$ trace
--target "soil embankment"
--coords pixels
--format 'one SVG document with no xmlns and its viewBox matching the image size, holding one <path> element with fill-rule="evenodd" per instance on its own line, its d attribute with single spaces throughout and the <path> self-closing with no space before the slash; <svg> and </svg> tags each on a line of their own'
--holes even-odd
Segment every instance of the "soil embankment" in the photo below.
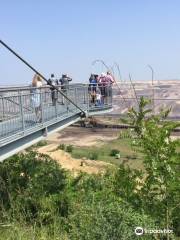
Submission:
<svg viewBox="0 0 180 240">
<path fill-rule="evenodd" d="M 74 175 L 78 174 L 80 172 L 85 172 L 89 174 L 96 174 L 105 172 L 106 168 L 112 166 L 112 164 L 103 162 L 104 161 L 99 161 L 84 159 L 76 159 L 72 158 L 70 154 L 62 150 L 56 148 L 59 146 L 56 144 L 49 144 L 46 146 L 40 147 L 38 150 L 39 153 L 46 154 L 50 156 L 51 158 L 55 160 L 64 168 L 71 171 Z"/>
</svg>

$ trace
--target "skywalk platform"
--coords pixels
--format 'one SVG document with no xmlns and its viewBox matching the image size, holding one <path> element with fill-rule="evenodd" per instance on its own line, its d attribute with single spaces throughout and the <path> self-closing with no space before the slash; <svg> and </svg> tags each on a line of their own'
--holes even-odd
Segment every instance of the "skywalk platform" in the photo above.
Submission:
<svg viewBox="0 0 180 240">
<path fill-rule="evenodd" d="M 106 100 L 100 104 L 92 103 L 88 89 L 88 85 L 79 84 L 77 85 L 70 85 L 68 91 L 66 91 L 67 99 L 58 93 L 55 101 L 53 103 L 52 93 L 49 87 L 43 87 L 38 94 L 38 98 L 40 102 L 38 108 L 35 108 L 32 103 L 33 92 L 31 88 L 27 88 L 11 89 L 0 91 L 0 161 L 1 161 L 26 148 L 36 143 L 41 140 L 45 139 L 47 135 L 60 130 L 78 121 L 83 117 L 93 116 L 93 115 L 106 113 L 112 111 L 112 96 L 107 96 Z"/>
</svg>

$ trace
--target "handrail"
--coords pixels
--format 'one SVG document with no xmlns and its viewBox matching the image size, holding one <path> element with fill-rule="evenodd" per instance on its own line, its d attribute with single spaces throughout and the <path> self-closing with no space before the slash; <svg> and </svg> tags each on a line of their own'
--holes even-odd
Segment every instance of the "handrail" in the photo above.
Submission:
<svg viewBox="0 0 180 240">
<path fill-rule="evenodd" d="M 13 86 L 9 87 L 8 86 L 6 87 L 0 87 L 0 93 L 2 92 L 9 91 L 7 92 L 12 92 L 20 90 L 29 90 L 37 87 L 33 87 L 29 85 L 30 86 L 25 86 L 11 87 Z M 72 85 L 72 83 L 68 85 L 69 87 L 78 86 L 86 86 L 90 84 L 86 83 L 73 83 Z M 167 90 L 168 88 L 163 87 L 159 86 L 155 86 L 154 84 L 154 88 L 157 90 Z M 173 87 L 170 88 L 170 90 L 177 90 L 177 86 L 178 85 L 179 87 L 180 85 L 180 83 L 176 83 L 176 84 L 172 84 L 172 85 Z M 50 88 L 52 87 L 48 85 L 44 85 L 40 88 Z M 122 83 L 122 87 L 123 85 L 126 86 L 131 84 L 129 83 Z M 64 86 L 66 85 L 64 85 L 58 84 L 60 85 L 55 85 L 60 88 Z M 148 86 L 148 89 L 152 89 L 152 87 L 150 86 Z M 143 82 L 142 84 L 148 84 L 148 81 L 147 83 Z M 138 90 L 138 86 L 137 89 L 136 88 L 136 86 L 134 86 L 136 90 L 137 90 Z M 134 82 L 134 85 L 136 85 L 136 82 Z M 174 86 L 173 86 L 174 85 L 176 85 L 176 87 Z M 115 89 L 115 87 L 112 88 Z M 126 89 L 121 89 L 124 90 Z M 118 81 L 117 83 L 119 83 Z M 139 87 L 141 87 L 140 85 Z M 138 83 L 139 85 L 139 82 Z"/>
<path fill-rule="evenodd" d="M 0 87 L 0 92 L 4 92 L 6 91 L 11 92 L 25 90 L 36 89 L 36 87 L 32 87 L 30 84 L 29 86 L 25 86 L 11 87 L 6 86 L 8 87 Z M 73 83 L 75 84 L 70 84 L 68 85 L 69 87 L 74 86 L 85 86 L 88 84 L 84 83 Z M 52 87 L 48 85 L 44 85 L 40 88 L 48 88 L 48 89 Z M 60 88 L 64 86 L 66 85 L 64 85 L 58 84 L 60 85 L 55 85 Z"/>
</svg>

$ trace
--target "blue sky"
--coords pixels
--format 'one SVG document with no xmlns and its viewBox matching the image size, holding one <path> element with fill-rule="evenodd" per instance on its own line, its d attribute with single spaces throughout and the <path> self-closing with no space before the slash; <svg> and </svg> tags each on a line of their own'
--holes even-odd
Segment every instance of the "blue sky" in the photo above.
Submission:
<svg viewBox="0 0 180 240">
<path fill-rule="evenodd" d="M 150 70 L 147 66 L 149 63 L 154 69 L 156 79 L 175 79 L 180 78 L 180 16 L 179 12 L 180 6 L 180 1 L 176 0 L 88 0 L 44 0 L 32 1 L 18 0 L 0 0 L 0 38 L 15 50 L 48 78 L 50 73 L 54 73 L 58 78 L 63 73 L 69 73 L 76 82 L 87 82 L 91 72 L 96 72 L 100 73 L 105 70 L 100 63 L 92 66 L 92 61 L 96 59 L 103 59 L 107 64 L 112 66 L 114 62 L 118 62 L 121 70 L 121 74 L 123 78 L 127 79 L 130 72 L 134 80 L 150 80 L 151 76 Z M 33 73 L 16 58 L 0 45 L 0 85 L 25 84 L 30 83 Z"/>
</svg>

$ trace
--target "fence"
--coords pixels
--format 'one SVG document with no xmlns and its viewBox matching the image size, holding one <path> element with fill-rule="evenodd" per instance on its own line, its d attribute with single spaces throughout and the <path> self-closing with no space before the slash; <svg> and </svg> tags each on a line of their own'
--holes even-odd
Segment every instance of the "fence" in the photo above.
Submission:
<svg viewBox="0 0 180 240">
<path fill-rule="evenodd" d="M 64 94 L 65 98 L 61 93 L 56 90 L 52 90 L 49 86 L 47 86 L 40 88 L 34 88 L 30 87 L 26 88 L 20 88 L 12 89 L 0 90 L 0 141 L 12 135 L 17 134 L 22 134 L 26 131 L 43 125 L 48 122 L 53 121 L 58 119 L 59 121 L 64 119 L 75 114 L 79 113 L 81 111 L 72 103 L 74 103 L 85 112 L 91 112 L 100 110 L 104 109 L 108 109 L 112 107 L 112 94 L 111 87 L 105 87 L 101 88 L 99 94 L 101 96 L 98 100 L 98 92 L 90 89 L 88 85 L 82 84 L 69 85 L 69 86 L 65 88 L 59 87 Z M 67 100 L 70 99 L 71 101 Z"/>
</svg>

